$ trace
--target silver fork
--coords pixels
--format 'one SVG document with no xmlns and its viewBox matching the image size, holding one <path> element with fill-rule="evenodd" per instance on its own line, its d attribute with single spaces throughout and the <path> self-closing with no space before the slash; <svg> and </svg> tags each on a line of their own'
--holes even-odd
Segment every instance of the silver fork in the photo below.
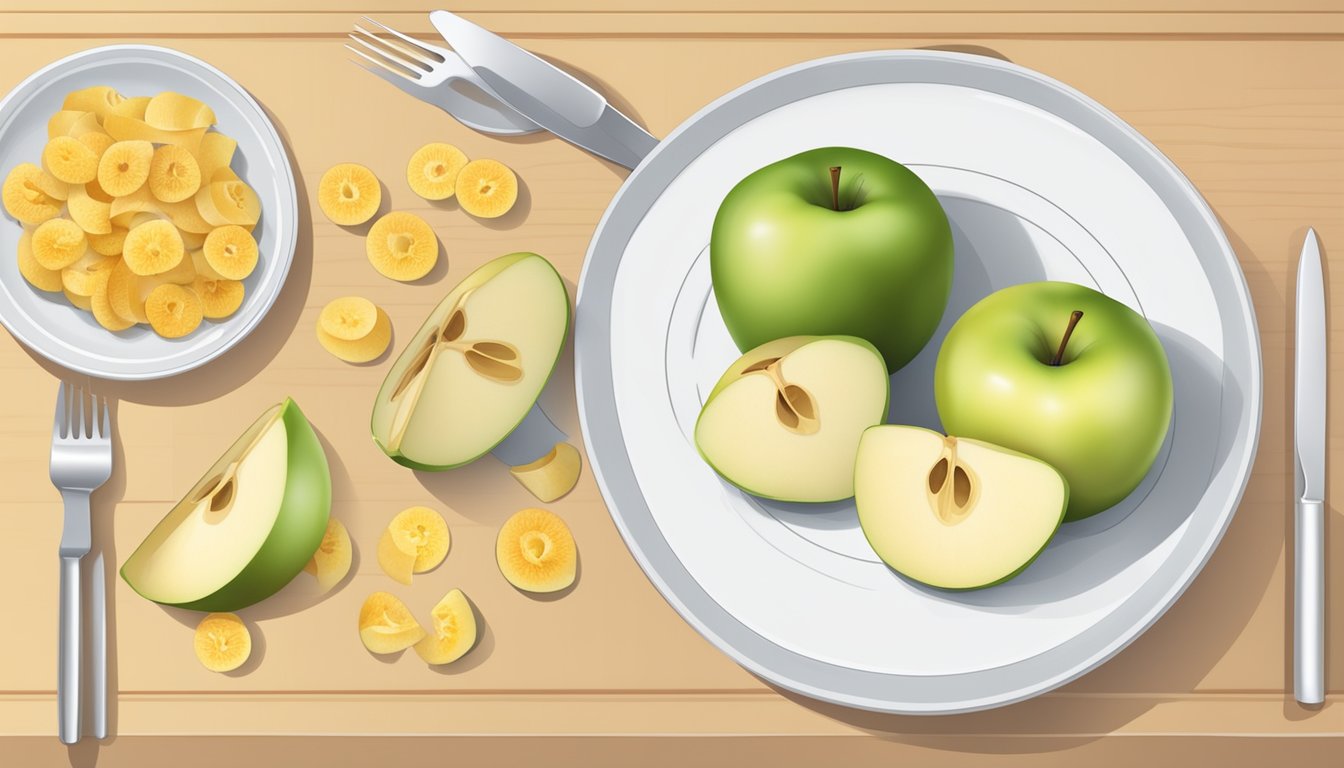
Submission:
<svg viewBox="0 0 1344 768">
<path fill-rule="evenodd" d="M 363 21 L 395 39 L 380 36 L 356 23 L 349 38 L 358 48 L 347 44 L 345 48 L 365 60 L 355 63 L 418 99 L 437 106 L 473 130 L 500 135 L 519 135 L 536 132 L 542 129 L 500 99 L 454 51 L 413 38 L 368 17 L 363 17 Z"/>
<path fill-rule="evenodd" d="M 83 645 L 81 574 L 81 561 L 91 550 L 90 495 L 109 479 L 112 467 L 110 410 L 106 399 L 87 395 L 81 387 L 63 382 L 59 388 L 52 437 L 50 475 L 52 482 L 61 493 L 64 505 L 64 519 L 60 548 L 60 612 L 58 686 L 59 738 L 66 744 L 76 743 L 82 736 Z M 95 738 L 106 737 L 106 681 L 104 596 L 96 593 L 93 597 L 95 614 L 93 668 Z M 100 572 L 94 576 L 95 590 L 102 582 Z"/>
</svg>

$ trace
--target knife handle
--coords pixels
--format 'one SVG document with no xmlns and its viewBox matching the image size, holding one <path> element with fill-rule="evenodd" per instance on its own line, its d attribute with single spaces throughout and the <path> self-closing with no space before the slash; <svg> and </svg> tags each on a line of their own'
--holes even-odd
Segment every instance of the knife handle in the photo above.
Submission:
<svg viewBox="0 0 1344 768">
<path fill-rule="evenodd" d="M 59 658 L 57 696 L 59 718 L 58 733 L 61 742 L 67 745 L 77 743 L 81 739 L 82 639 L 81 617 L 82 612 L 81 589 L 81 555 L 62 555 L 60 560 L 59 627 Z"/>
<path fill-rule="evenodd" d="M 1321 704 L 1325 699 L 1324 647 L 1324 532 L 1325 520 L 1323 501 L 1299 499 L 1296 504 L 1295 518 L 1294 647 L 1293 664 L 1295 699 L 1302 704 Z"/>
</svg>

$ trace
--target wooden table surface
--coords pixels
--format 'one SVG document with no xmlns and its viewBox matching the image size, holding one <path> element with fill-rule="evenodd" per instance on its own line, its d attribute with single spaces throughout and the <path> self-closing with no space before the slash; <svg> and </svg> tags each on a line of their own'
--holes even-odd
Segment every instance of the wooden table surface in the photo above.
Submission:
<svg viewBox="0 0 1344 768">
<path fill-rule="evenodd" d="M 496 0 L 453 8 L 581 74 L 659 136 L 723 92 L 777 68 L 824 55 L 879 48 L 943 47 L 998 56 L 1051 75 L 1095 97 L 1151 139 L 1192 179 L 1222 220 L 1251 288 L 1264 351 L 1264 424 L 1253 475 L 1227 536 L 1189 591 L 1154 627 L 1109 663 L 1067 687 L 997 711 L 938 718 L 881 716 L 820 704 L 778 691 L 743 671 L 689 628 L 653 589 L 621 542 L 587 467 L 576 490 L 550 507 L 569 520 L 581 548 L 582 576 L 576 590 L 559 600 L 532 599 L 506 585 L 491 560 L 497 524 L 531 499 L 495 461 L 440 475 L 415 474 L 384 459 L 368 438 L 365 410 L 390 361 L 350 367 L 325 354 L 312 334 L 317 311 L 332 297 L 358 292 L 386 307 L 403 339 L 451 285 L 486 259 L 518 249 L 547 254 L 574 289 L 589 236 L 627 172 L 552 138 L 498 140 L 477 134 L 348 65 L 340 41 L 369 0 L 194 0 L 175 12 L 152 0 L 5 0 L 0 6 L 0 93 L 59 56 L 106 43 L 144 41 L 178 48 L 216 65 L 249 89 L 272 114 L 291 152 L 299 181 L 301 238 L 289 283 L 264 324 L 238 348 L 203 370 L 152 384 L 98 384 L 115 398 L 119 442 L 113 479 L 95 498 L 95 535 L 116 565 L 254 415 L 289 394 L 302 405 L 327 447 L 335 481 L 333 513 L 347 523 L 358 550 L 353 579 L 317 604 L 293 590 L 244 612 L 259 646 L 241 675 L 208 674 L 191 655 L 192 615 L 158 608 L 113 579 L 115 739 L 65 750 L 53 737 L 59 499 L 46 478 L 51 405 L 59 371 L 0 333 L 0 574 L 7 617 L 0 634 L 0 761 L 8 765 L 177 765 L 186 753 L 199 765 L 384 761 L 389 753 L 512 765 L 525 759 L 570 764 L 713 764 L 772 757 L 779 762 L 910 762 L 917 765 L 1130 763 L 1175 754 L 1230 765 L 1293 759 L 1306 766 L 1344 753 L 1344 517 L 1330 504 L 1329 702 L 1316 710 L 1292 702 L 1286 644 L 1292 471 L 1289 420 L 1293 284 L 1296 258 L 1307 225 L 1316 226 L 1328 254 L 1343 250 L 1344 197 L 1344 6 L 1337 0 L 1101 0 L 1078 12 L 1077 1 L 741 0 L 569 0 Z M 365 261 L 362 238 L 325 220 L 311 196 L 323 170 L 342 160 L 365 163 L 383 178 L 393 207 L 421 213 L 437 229 L 447 262 L 427 285 L 400 285 L 376 276 Z M 389 662 L 364 652 L 355 635 L 355 614 L 368 592 L 393 587 L 420 613 L 453 585 L 471 594 L 486 622 L 479 648 L 438 674 L 410 655 Z M 526 187 L 516 211 L 489 225 L 412 195 L 402 173 L 410 151 L 428 141 L 450 141 L 474 157 L 497 157 L 517 170 Z M 446 565 L 401 589 L 382 576 L 372 555 L 378 531 L 395 511 L 415 503 L 443 509 L 455 536 Z M 1343 315 L 1333 314 L 1330 478 L 1339 488 L 1344 354 Z M 562 426 L 578 434 L 569 350 L 543 403 Z M 378 18 L 414 34 L 428 35 L 427 0 L 400 0 Z M 1344 289 L 1344 271 L 1326 266 L 1332 296 Z"/>
</svg>

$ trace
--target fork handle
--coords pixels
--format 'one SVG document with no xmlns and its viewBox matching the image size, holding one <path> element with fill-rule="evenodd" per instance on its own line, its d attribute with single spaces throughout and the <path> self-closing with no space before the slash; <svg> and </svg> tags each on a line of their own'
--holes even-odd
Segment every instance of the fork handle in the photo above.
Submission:
<svg viewBox="0 0 1344 768">
<path fill-rule="evenodd" d="M 79 741 L 81 734 L 82 646 L 82 605 L 80 580 L 82 556 L 61 554 L 60 579 L 59 658 L 57 699 L 59 714 L 59 739 L 66 744 L 73 744 Z"/>
</svg>

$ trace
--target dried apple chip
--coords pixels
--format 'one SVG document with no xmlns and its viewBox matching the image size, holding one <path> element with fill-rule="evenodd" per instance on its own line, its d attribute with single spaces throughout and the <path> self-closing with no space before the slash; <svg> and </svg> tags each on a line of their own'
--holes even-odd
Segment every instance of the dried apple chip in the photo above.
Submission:
<svg viewBox="0 0 1344 768">
<path fill-rule="evenodd" d="M 77 261 L 61 271 L 63 287 L 68 293 L 86 297 L 91 297 L 101 273 L 110 271 L 120 259 L 116 257 L 101 256 L 89 250 Z"/>
<path fill-rule="evenodd" d="M 85 233 L 71 219 L 55 218 L 42 223 L 33 232 L 31 242 L 32 255 L 39 264 L 50 270 L 59 270 L 69 266 L 83 257 L 88 249 L 88 245 Z"/>
<path fill-rule="evenodd" d="M 438 258 L 439 244 L 430 226 L 418 216 L 405 212 L 390 212 L 377 220 L 370 229 L 366 238 L 366 253 L 371 264 L 380 273 L 389 278 L 400 281 L 413 281 L 425 276 L 432 270 Z"/>
<path fill-rule="evenodd" d="M 180 236 L 172 224 L 164 220 L 153 220 L 131 228 L 128 233 L 123 248 L 123 257 L 131 271 L 139 275 L 152 275 L 166 272 L 178 266 L 184 259 L 185 249 Z"/>
<path fill-rule="evenodd" d="M 14 167 L 7 176 L 0 191 L 5 210 L 23 225 L 35 226 L 55 217 L 61 212 L 61 200 L 53 196 L 44 188 L 43 171 L 32 163 L 23 163 Z"/>
<path fill-rule="evenodd" d="M 248 231 L 238 225 L 227 225 L 212 230 L 206 237 L 203 247 L 203 255 L 213 272 L 224 278 L 232 280 L 242 280 L 250 275 L 258 263 L 259 253 L 256 241 Z"/>
<path fill-rule="evenodd" d="M 144 115 L 144 122 L 154 128 L 167 131 L 178 131 L 209 127 L 217 120 L 212 110 L 205 103 L 177 92 L 162 92 L 149 99 Z"/>
<path fill-rule="evenodd" d="M 43 168 L 54 177 L 69 184 L 84 184 L 96 178 L 98 172 L 99 158 L 92 149 L 77 139 L 69 136 L 58 136 L 48 141 L 42 152 Z"/>
<path fill-rule="evenodd" d="M 232 177 L 232 172 L 226 168 L 216 171 L 209 185 L 202 185 L 195 195 L 196 206 L 202 218 L 214 226 L 237 225 L 255 225 L 260 217 L 260 201 L 254 190 L 242 180 L 235 178 L 221 177 L 221 173 Z"/>
<path fill-rule="evenodd" d="M 48 292 L 60 292 L 63 288 L 60 270 L 48 269 L 37 262 L 32 253 L 31 248 L 32 233 L 28 230 L 24 230 L 20 236 L 17 247 L 18 269 L 22 277 L 30 284 L 37 289 Z"/>
<path fill-rule="evenodd" d="M 143 120 L 145 115 L 146 109 L 152 97 L 142 96 L 136 97 L 125 98 L 120 103 L 114 106 L 108 111 L 108 115 L 114 115 L 120 117 L 132 118 L 138 120 Z M 104 119 L 108 116 L 104 114 Z"/>
<path fill-rule="evenodd" d="M 91 196 L 86 185 L 70 186 L 70 195 L 67 201 L 68 212 L 73 221 L 88 234 L 108 234 L 112 231 L 111 212 L 111 203 L 98 200 Z"/>
<path fill-rule="evenodd" d="M 115 88 L 108 86 L 93 86 L 68 93 L 62 105 L 62 110 L 73 110 L 94 113 L 100 120 L 126 99 Z"/>
<path fill-rule="evenodd" d="M 163 145 L 154 150 L 149 173 L 149 188 L 155 198 L 168 203 L 180 202 L 193 197 L 200 187 L 201 179 L 200 167 L 191 153 L 183 147 L 175 145 Z"/>
<path fill-rule="evenodd" d="M 100 272 L 95 276 L 94 289 L 90 302 L 90 309 L 96 321 L 104 328 L 113 332 L 118 332 L 132 327 L 135 323 L 120 316 L 113 308 L 109 302 L 109 279 L 116 266 L 111 270 L 105 270 Z"/>
<path fill-rule="evenodd" d="M 103 127 L 105 131 L 119 141 L 136 140 L 143 140 L 158 144 L 173 144 L 182 146 L 193 152 L 197 151 L 205 132 L 205 128 L 175 131 L 158 129 L 139 119 L 110 113 L 104 118 Z"/>
<path fill-rule="evenodd" d="M 237 145 L 235 140 L 219 132 L 209 132 L 202 137 L 198 151 L 195 156 L 199 166 L 201 180 L 211 179 L 218 170 L 230 167 L 231 161 Z"/>
<path fill-rule="evenodd" d="M 52 115 L 47 124 L 48 139 L 54 138 L 58 136 L 70 136 L 70 128 L 83 116 L 88 113 L 82 110 L 61 110 Z"/>
<path fill-rule="evenodd" d="M 200 325 L 203 315 L 201 302 L 194 290 L 172 283 L 164 283 L 154 288 L 149 294 L 145 303 L 145 311 L 152 329 L 163 338 L 179 338 L 192 332 Z"/>
<path fill-rule="evenodd" d="M 97 180 L 100 187 L 109 194 L 115 197 L 126 196 L 140 189 L 148 179 L 155 147 L 149 142 L 141 140 L 123 140 L 112 144 L 102 155 L 98 163 Z"/>
<path fill-rule="evenodd" d="M 193 282 L 192 287 L 201 299 L 204 317 L 211 319 L 221 319 L 236 312 L 245 298 L 245 289 L 242 282 L 224 279 L 213 279 L 198 274 Z"/>
</svg>

